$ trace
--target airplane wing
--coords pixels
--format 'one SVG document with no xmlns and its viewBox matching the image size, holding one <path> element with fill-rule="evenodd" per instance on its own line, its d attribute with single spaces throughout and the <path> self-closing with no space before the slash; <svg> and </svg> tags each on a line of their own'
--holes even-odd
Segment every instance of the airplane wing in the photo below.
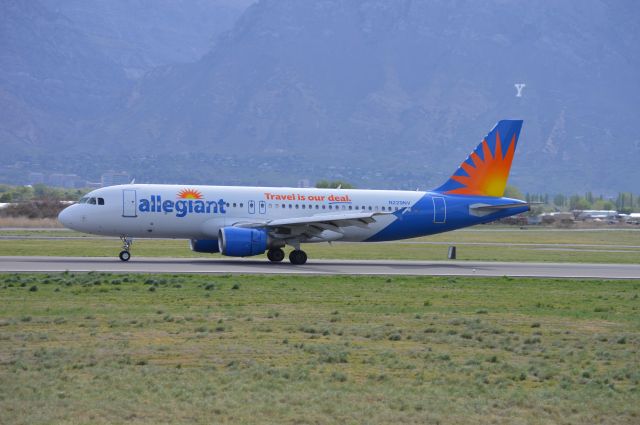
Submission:
<svg viewBox="0 0 640 425">
<path fill-rule="evenodd" d="M 261 221 L 241 221 L 233 224 L 234 227 L 257 228 L 265 228 L 271 237 L 282 239 L 297 239 L 301 241 L 308 241 L 313 239 L 322 240 L 336 240 L 342 237 L 344 227 L 355 226 L 365 228 L 371 223 L 376 221 L 375 216 L 390 215 L 394 213 L 386 212 L 373 211 L 371 212 L 358 212 L 326 214 Z"/>
</svg>

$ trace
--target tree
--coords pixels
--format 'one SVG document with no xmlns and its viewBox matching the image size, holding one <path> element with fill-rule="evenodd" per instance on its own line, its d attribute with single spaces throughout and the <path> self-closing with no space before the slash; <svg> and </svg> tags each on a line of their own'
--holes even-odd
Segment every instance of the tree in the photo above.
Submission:
<svg viewBox="0 0 640 425">
<path fill-rule="evenodd" d="M 523 195 L 516 186 L 508 185 L 505 188 L 504 193 L 504 197 L 512 198 L 517 199 L 523 199 Z"/>
<path fill-rule="evenodd" d="M 593 205 L 593 208 L 597 210 L 613 210 L 615 209 L 615 205 L 611 201 L 602 199 L 598 199 Z"/>
<path fill-rule="evenodd" d="M 578 196 L 580 195 L 573 195 L 570 197 L 569 204 L 569 208 L 572 210 L 587 210 L 591 209 L 591 204 L 583 197 Z"/>
<path fill-rule="evenodd" d="M 317 182 L 316 183 L 315 187 L 318 188 L 333 188 L 352 189 L 355 187 L 354 186 L 346 182 L 345 182 L 338 180 L 331 181 L 325 180 L 321 180 Z"/>
<path fill-rule="evenodd" d="M 556 194 L 553 199 L 553 202 L 556 207 L 565 207 L 566 203 L 566 196 L 562 194 Z"/>
</svg>

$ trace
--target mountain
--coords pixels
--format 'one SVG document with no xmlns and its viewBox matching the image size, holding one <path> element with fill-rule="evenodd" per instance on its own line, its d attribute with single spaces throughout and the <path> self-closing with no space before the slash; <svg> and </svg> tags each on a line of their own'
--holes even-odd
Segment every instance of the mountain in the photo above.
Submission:
<svg viewBox="0 0 640 425">
<path fill-rule="evenodd" d="M 95 49 L 93 45 L 65 16 L 50 11 L 35 1 L 3 0 L 0 5 L 0 108 L 2 117 L 0 123 L 0 139 L 4 153 L 7 157 L 20 154 L 37 153 L 50 153 L 60 149 L 72 149 L 78 141 L 71 143 L 67 137 L 79 122 L 96 119 L 115 106 L 128 91 L 125 75 L 115 63 Z"/>
<path fill-rule="evenodd" d="M 122 110 L 136 80 L 155 67 L 180 62 L 194 62 L 213 47 L 215 36 L 229 29 L 252 0 L 179 1 L 175 0 L 96 0 L 91 2 L 72 0 L 3 0 L 0 4 L 0 147 L 0 180 L 22 184 L 30 171 L 71 172 L 95 179 L 106 169 L 116 167 L 120 162 L 119 158 L 107 158 L 104 166 L 102 159 L 93 155 L 100 123 L 118 110 Z"/>
<path fill-rule="evenodd" d="M 56 0 L 41 0 L 46 7 L 65 16 L 94 43 L 96 47 L 125 70 L 129 78 L 138 78 L 154 67 L 183 62 L 195 62 L 211 49 L 218 35 L 231 29 L 235 22 L 242 13 L 254 0 Z"/>
<path fill-rule="evenodd" d="M 637 3 L 586 1 L 577 9 L 574 2 L 450 2 L 325 0 L 313 2 L 263 1 L 249 8 L 230 33 L 207 55 L 195 64 L 157 69 L 136 88 L 125 110 L 108 125 L 113 138 L 128 143 L 134 139 L 141 151 L 209 153 L 268 157 L 275 153 L 294 164 L 314 164 L 307 169 L 329 175 L 329 164 L 347 169 L 351 165 L 375 180 L 372 170 L 380 173 L 377 183 L 384 183 L 385 174 L 402 169 L 422 174 L 422 186 L 439 183 L 499 118 L 524 118 L 525 128 L 514 169 L 513 182 L 527 190 L 597 190 L 634 189 L 632 181 L 640 181 L 637 161 L 640 156 L 640 136 L 637 128 L 640 60 Z M 519 98 L 514 83 L 526 83 Z M 358 185 L 368 184 L 354 176 Z"/>
<path fill-rule="evenodd" d="M 142 180 L 252 184 L 293 184 L 299 179 L 341 178 L 361 187 L 429 188 L 441 183 L 499 118 L 523 118 L 525 122 L 510 182 L 524 191 L 568 192 L 589 190 L 606 193 L 636 189 L 639 180 L 640 136 L 636 124 L 640 119 L 638 74 L 640 70 L 640 5 L 632 1 L 607 2 L 602 0 L 533 2 L 521 0 L 504 1 L 322 0 L 307 2 L 292 0 L 263 0 L 249 6 L 230 31 L 220 33 L 204 56 L 157 58 L 143 42 L 134 48 L 145 72 L 132 80 L 127 65 L 102 46 L 100 50 L 130 78 L 118 105 L 83 126 L 65 163 L 73 163 L 74 158 L 99 158 L 102 165 L 121 164 Z M 514 83 L 526 84 L 518 98 Z M 91 34 L 88 39 L 95 44 L 101 39 Z M 134 26 L 124 18 L 120 26 Z"/>
</svg>

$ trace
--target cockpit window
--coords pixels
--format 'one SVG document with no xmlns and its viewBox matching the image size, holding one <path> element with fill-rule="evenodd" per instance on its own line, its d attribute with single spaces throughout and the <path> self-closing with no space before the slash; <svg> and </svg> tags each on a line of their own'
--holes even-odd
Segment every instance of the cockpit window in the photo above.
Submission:
<svg viewBox="0 0 640 425">
<path fill-rule="evenodd" d="M 90 204 L 95 205 L 96 203 L 96 198 L 92 197 L 90 199 L 89 197 L 88 204 Z"/>
<path fill-rule="evenodd" d="M 98 205 L 104 205 L 104 198 L 97 198 Z"/>
<path fill-rule="evenodd" d="M 88 197 L 84 197 L 82 198 L 77 202 L 81 204 L 87 203 L 87 202 L 89 198 Z"/>
</svg>

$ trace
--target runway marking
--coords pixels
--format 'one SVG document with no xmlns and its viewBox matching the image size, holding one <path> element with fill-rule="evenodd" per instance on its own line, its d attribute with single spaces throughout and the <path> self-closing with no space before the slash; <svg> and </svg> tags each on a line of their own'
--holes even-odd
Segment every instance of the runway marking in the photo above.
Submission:
<svg viewBox="0 0 640 425">
<path fill-rule="evenodd" d="M 69 271 L 74 272 L 143 273 L 239 274 L 362 275 L 411 275 L 434 276 L 466 276 L 574 278 L 627 279 L 640 279 L 640 264 L 541 263 L 446 261 L 404 261 L 382 260 L 312 260 L 301 266 L 295 266 L 288 263 L 270 263 L 266 261 L 239 259 L 152 258 L 134 257 L 128 262 L 121 262 L 117 258 L 103 257 L 14 257 L 0 257 L 0 272 L 37 272 L 44 273 Z"/>
</svg>

